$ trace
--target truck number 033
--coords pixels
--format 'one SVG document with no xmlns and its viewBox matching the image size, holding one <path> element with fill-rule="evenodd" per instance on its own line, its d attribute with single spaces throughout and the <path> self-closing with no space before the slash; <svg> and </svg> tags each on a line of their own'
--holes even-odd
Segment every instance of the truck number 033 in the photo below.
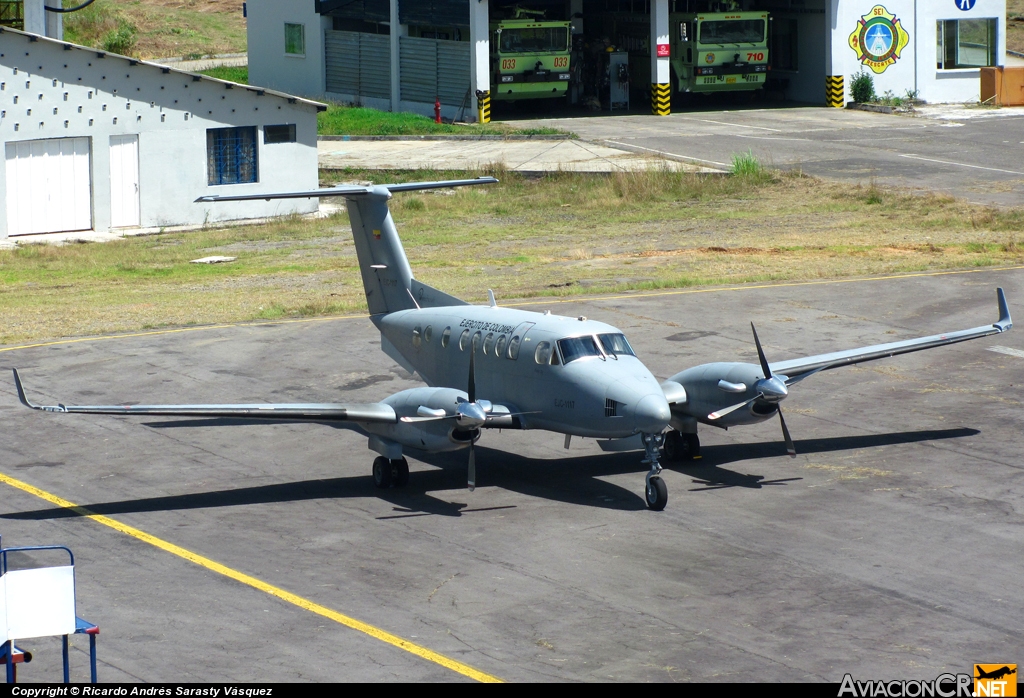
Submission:
<svg viewBox="0 0 1024 698">
<path fill-rule="evenodd" d="M 516 59 L 511 58 L 509 59 L 502 59 L 501 66 L 501 70 L 514 70 L 516 65 Z"/>
<path fill-rule="evenodd" d="M 554 58 L 554 67 L 558 68 L 559 67 L 566 67 L 568 64 L 568 56 L 558 56 Z"/>
<path fill-rule="evenodd" d="M 747 52 L 747 61 L 764 61 L 764 52 Z"/>
</svg>

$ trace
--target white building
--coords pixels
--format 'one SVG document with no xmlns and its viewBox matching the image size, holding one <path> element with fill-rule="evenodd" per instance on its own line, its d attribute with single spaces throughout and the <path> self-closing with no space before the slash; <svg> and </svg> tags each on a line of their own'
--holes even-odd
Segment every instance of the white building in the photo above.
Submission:
<svg viewBox="0 0 1024 698">
<path fill-rule="evenodd" d="M 980 67 L 1004 64 L 1007 0 L 520 0 L 519 6 L 544 10 L 548 19 L 573 19 L 573 32 L 587 38 L 587 31 L 607 32 L 611 16 L 628 13 L 649 18 L 651 46 L 669 41 L 671 13 L 736 9 L 767 11 L 770 17 L 770 87 L 794 102 L 841 106 L 850 100 L 850 76 L 864 69 L 874 77 L 876 92 L 904 96 L 909 90 L 928 102 L 973 102 L 980 98 Z M 247 0 L 250 80 L 310 97 L 356 102 L 376 108 L 431 113 L 435 94 L 440 96 L 444 115 L 475 117 L 476 103 L 463 110 L 466 98 L 491 91 L 489 17 L 511 3 L 495 0 Z M 669 58 L 652 57 L 652 72 L 659 84 L 669 81 Z"/>
<path fill-rule="evenodd" d="M 0 27 L 0 133 L 5 149 L 5 167 L 0 169 L 0 238 L 37 233 L 165 227 L 316 211 L 316 199 L 198 204 L 193 201 L 203 195 L 252 193 L 316 188 L 318 180 L 316 144 L 317 115 L 326 105 L 273 91 L 222 81 L 41 36 Z"/>
</svg>

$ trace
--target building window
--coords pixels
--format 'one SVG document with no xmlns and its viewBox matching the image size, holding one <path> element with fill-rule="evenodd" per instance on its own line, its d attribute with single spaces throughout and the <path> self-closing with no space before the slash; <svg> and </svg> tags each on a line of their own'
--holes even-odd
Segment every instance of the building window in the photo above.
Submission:
<svg viewBox="0 0 1024 698">
<path fill-rule="evenodd" d="M 256 127 L 247 127 L 212 129 L 207 129 L 208 169 L 208 185 L 214 185 L 258 182 L 257 161 L 257 142 Z"/>
<path fill-rule="evenodd" d="M 285 37 L 285 55 L 305 56 L 304 25 L 302 24 L 284 23 Z"/>
<path fill-rule="evenodd" d="M 264 143 L 267 144 L 296 142 L 296 128 L 295 124 L 286 124 L 282 125 L 268 125 L 264 126 Z"/>
<path fill-rule="evenodd" d="M 938 20 L 937 25 L 937 69 L 975 68 L 996 65 L 997 29 L 998 20 L 994 17 L 985 19 L 953 20 Z"/>
</svg>

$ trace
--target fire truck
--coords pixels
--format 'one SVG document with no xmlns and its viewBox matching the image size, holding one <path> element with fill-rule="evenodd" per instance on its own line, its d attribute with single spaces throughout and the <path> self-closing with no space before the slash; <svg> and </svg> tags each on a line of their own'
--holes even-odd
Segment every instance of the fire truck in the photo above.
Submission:
<svg viewBox="0 0 1024 698">
<path fill-rule="evenodd" d="M 675 92 L 683 94 L 753 91 L 763 87 L 768 73 L 769 59 L 768 43 L 769 17 L 768 12 L 726 12 L 673 13 L 669 16 L 670 64 Z M 617 23 L 617 40 L 620 47 L 629 51 L 631 79 L 635 87 L 650 86 L 649 17 L 626 17 Z"/>
<path fill-rule="evenodd" d="M 515 8 L 513 18 L 491 23 L 491 99 L 496 100 L 514 100 L 565 97 L 569 85 L 571 42 L 569 21 L 544 21 L 543 12 Z"/>
</svg>

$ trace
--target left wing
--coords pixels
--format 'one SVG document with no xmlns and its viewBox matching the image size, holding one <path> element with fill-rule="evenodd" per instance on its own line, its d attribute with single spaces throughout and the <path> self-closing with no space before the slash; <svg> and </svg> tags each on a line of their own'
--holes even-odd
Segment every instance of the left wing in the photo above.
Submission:
<svg viewBox="0 0 1024 698">
<path fill-rule="evenodd" d="M 836 352 L 779 362 L 769 363 L 772 373 L 782 374 L 790 379 L 790 383 L 797 378 L 806 377 L 815 372 L 932 348 L 944 345 L 975 339 L 1003 332 L 1012 328 L 1012 323 L 1003 289 L 997 288 L 997 297 L 999 312 L 999 320 L 992 324 L 948 333 Z"/>
<path fill-rule="evenodd" d="M 22 404 L 32 409 L 50 412 L 119 415 L 153 415 L 173 417 L 239 418 L 290 421 L 330 421 L 387 424 L 395 424 L 398 420 L 396 413 L 390 405 L 379 403 L 358 404 L 354 403 L 214 404 L 168 405 L 136 405 L 80 406 L 58 404 L 54 406 L 35 405 L 27 399 L 18 370 L 12 369 L 19 398 Z"/>
</svg>

